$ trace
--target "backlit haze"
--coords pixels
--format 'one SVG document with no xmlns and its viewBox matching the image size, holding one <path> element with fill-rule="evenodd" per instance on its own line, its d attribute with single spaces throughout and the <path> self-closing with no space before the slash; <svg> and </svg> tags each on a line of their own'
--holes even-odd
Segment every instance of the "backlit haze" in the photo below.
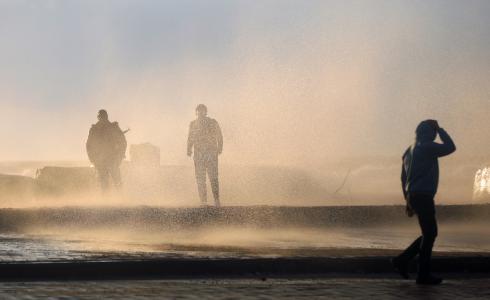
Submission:
<svg viewBox="0 0 490 300">
<path fill-rule="evenodd" d="M 162 165 L 192 165 L 186 154 L 187 130 L 197 104 L 207 103 L 210 116 L 219 120 L 224 136 L 224 152 L 221 158 L 222 166 L 233 165 L 284 167 L 301 170 L 325 188 L 327 198 L 335 194 L 350 169 L 350 193 L 367 194 L 373 199 L 385 189 L 399 198 L 399 166 L 401 154 L 414 139 L 414 129 L 420 120 L 436 118 L 455 140 L 458 150 L 452 157 L 441 160 L 441 193 L 450 203 L 470 199 L 474 173 L 481 164 L 489 163 L 490 129 L 490 1 L 286 1 L 187 1 L 114 0 L 110 1 L 0 1 L 0 161 L 87 161 L 84 142 L 100 108 L 108 109 L 110 120 L 118 121 L 122 129 L 131 128 L 127 136 L 128 144 L 150 142 L 160 147 Z M 341 204 L 354 197 L 345 193 Z"/>
</svg>

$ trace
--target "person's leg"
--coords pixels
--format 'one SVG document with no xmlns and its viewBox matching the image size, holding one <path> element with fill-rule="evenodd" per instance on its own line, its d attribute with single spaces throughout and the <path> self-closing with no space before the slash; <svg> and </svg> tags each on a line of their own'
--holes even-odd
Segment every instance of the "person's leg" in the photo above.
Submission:
<svg viewBox="0 0 490 300">
<path fill-rule="evenodd" d="M 436 217 L 435 216 L 435 211 L 433 201 L 433 199 L 427 199 L 427 207 L 417 214 L 419 222 L 422 232 L 422 241 L 420 246 L 419 259 L 419 263 L 418 278 L 424 279 L 429 277 L 431 271 L 430 269 L 432 252 L 433 246 L 438 233 Z"/>
<path fill-rule="evenodd" d="M 119 165 L 119 163 L 114 163 L 111 168 L 110 170 L 110 174 L 113 181 L 114 185 L 117 189 L 121 188 L 122 184 L 121 175 Z"/>
<path fill-rule="evenodd" d="M 422 234 L 422 239 L 420 244 L 419 257 L 419 264 L 417 280 L 417 284 L 424 284 L 433 285 L 442 283 L 442 279 L 431 275 L 431 267 L 430 269 L 432 250 L 437 234 L 437 223 L 435 214 L 434 197 L 431 195 L 420 194 L 410 198 L 410 203 L 417 215 Z"/>
<path fill-rule="evenodd" d="M 97 166 L 96 168 L 99 181 L 101 190 L 105 192 L 106 191 L 108 190 L 109 184 L 109 172 L 107 167 L 105 166 Z"/>
<path fill-rule="evenodd" d="M 198 190 L 199 196 L 202 204 L 205 205 L 207 202 L 207 197 L 206 176 L 206 166 L 205 161 L 202 156 L 195 153 L 194 159 L 195 169 L 195 173 Z"/>
<path fill-rule="evenodd" d="M 216 207 L 220 207 L 220 197 L 219 188 L 218 167 L 218 156 L 216 155 L 217 156 L 210 157 L 208 161 L 207 170 L 208 176 L 210 180 L 213 195 Z"/>
<path fill-rule="evenodd" d="M 419 253 L 422 240 L 422 236 L 418 237 L 411 245 L 398 256 L 391 260 L 392 264 L 395 269 L 400 275 L 403 279 L 409 279 L 409 275 L 408 270 L 409 262 Z"/>
<path fill-rule="evenodd" d="M 421 236 L 420 236 L 409 245 L 397 258 L 400 262 L 408 263 L 411 260 L 417 255 L 419 254 L 420 249 L 423 237 Z"/>
<path fill-rule="evenodd" d="M 409 278 L 408 271 L 408 266 L 409 262 L 419 254 L 420 250 L 420 246 L 424 237 L 420 236 L 411 243 L 401 254 L 391 260 L 394 267 L 399 273 L 403 278 L 407 279 Z M 415 195 L 411 195 L 407 201 L 414 202 Z M 413 205 L 411 203 L 412 207 L 413 209 Z"/>
<path fill-rule="evenodd" d="M 409 262 L 419 254 L 420 254 L 424 239 L 424 228 L 427 228 L 425 220 L 428 212 L 430 212 L 429 208 L 431 207 L 430 203 L 432 203 L 432 209 L 433 207 L 433 198 L 427 195 L 419 194 L 413 194 L 409 196 L 410 205 L 416 213 L 418 217 L 420 228 L 421 226 L 422 235 L 415 240 L 398 256 L 393 259 L 392 262 L 396 270 L 397 269 L 401 276 L 408 279 L 408 266 Z M 429 247 L 430 238 L 425 238 L 426 242 L 424 248 Z M 422 221 L 421 223 L 420 215 L 422 215 Z M 419 258 L 419 266 L 420 264 L 420 256 Z M 428 233 L 426 229 L 426 234 Z"/>
</svg>

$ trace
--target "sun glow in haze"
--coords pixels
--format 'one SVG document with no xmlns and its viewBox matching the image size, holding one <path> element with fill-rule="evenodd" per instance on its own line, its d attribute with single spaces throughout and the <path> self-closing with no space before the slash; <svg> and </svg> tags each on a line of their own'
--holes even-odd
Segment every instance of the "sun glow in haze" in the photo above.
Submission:
<svg viewBox="0 0 490 300">
<path fill-rule="evenodd" d="M 118 121 L 122 129 L 131 128 L 127 136 L 129 144 L 149 142 L 160 147 L 162 165 L 193 167 L 185 152 L 187 129 L 198 103 L 208 104 L 210 116 L 219 120 L 224 136 L 224 152 L 220 158 L 222 165 L 267 166 L 298 169 L 312 178 L 311 185 L 324 187 L 324 198 L 342 197 L 342 203 L 359 203 L 357 199 L 378 201 L 381 190 L 392 204 L 401 201 L 399 181 L 399 157 L 413 141 L 415 127 L 421 119 L 436 118 L 448 130 L 458 146 L 457 154 L 444 160 L 451 166 L 441 168 L 441 197 L 452 203 L 470 199 L 475 168 L 488 158 L 490 139 L 482 138 L 480 129 L 490 127 L 487 111 L 490 92 L 490 1 L 337 1 L 323 0 L 301 1 L 285 0 L 247 1 L 243 0 L 121 1 L 7 1 L 0 2 L 0 66 L 0 161 L 87 161 L 84 142 L 100 108 L 108 109 L 110 120 Z M 334 195 L 347 173 L 347 183 L 340 192 Z"/>
</svg>

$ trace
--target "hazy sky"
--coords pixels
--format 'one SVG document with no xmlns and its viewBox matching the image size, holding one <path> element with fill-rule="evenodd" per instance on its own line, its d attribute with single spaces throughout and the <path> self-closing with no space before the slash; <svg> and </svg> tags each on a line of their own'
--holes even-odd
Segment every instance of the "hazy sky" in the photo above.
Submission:
<svg viewBox="0 0 490 300">
<path fill-rule="evenodd" d="M 372 155 L 399 156 L 412 140 L 414 128 L 422 118 L 438 118 L 457 142 L 459 157 L 488 154 L 490 149 L 490 109 L 490 1 L 331 1 L 323 0 L 231 1 L 88 0 L 0 1 L 0 160 L 86 159 L 84 144 L 90 125 L 95 122 L 98 108 L 107 108 L 111 119 L 119 121 L 122 128 L 132 128 L 127 137 L 130 143 L 151 142 L 162 148 L 162 163 L 179 164 L 186 162 L 185 146 L 188 123 L 194 116 L 194 107 L 200 102 L 208 104 L 210 115 L 220 121 L 225 137 L 225 162 L 307 165 L 343 157 Z"/>
</svg>

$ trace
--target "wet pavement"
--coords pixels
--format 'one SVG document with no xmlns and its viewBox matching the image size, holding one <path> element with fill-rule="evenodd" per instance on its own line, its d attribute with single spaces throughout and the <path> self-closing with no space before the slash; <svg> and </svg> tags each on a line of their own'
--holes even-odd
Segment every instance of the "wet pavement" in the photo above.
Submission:
<svg viewBox="0 0 490 300">
<path fill-rule="evenodd" d="M 311 279 L 289 280 L 284 279 L 260 280 L 158 280 L 136 281 L 87 281 L 49 282 L 8 282 L 0 283 L 0 299 L 6 299 L 452 299 L 490 299 L 490 279 L 447 280 L 443 285 L 432 287 L 414 285 L 414 281 L 407 281 L 395 279 L 367 279 L 345 278 L 343 279 Z"/>
<path fill-rule="evenodd" d="M 229 227 L 225 229 L 206 229 L 165 231 L 105 229 L 94 229 L 64 228 L 28 230 L 24 233 L 0 233 L 0 262 L 19 262 L 30 261 L 34 262 L 55 261 L 132 259 L 205 258 L 289 257 L 375 256 L 395 254 L 408 244 L 418 235 L 417 228 L 377 228 L 313 229 L 309 228 L 261 229 Z M 435 246 L 436 251 L 447 253 L 465 253 L 473 255 L 485 253 L 490 253 L 490 236 L 483 233 L 483 229 L 473 231 L 451 227 L 442 228 Z"/>
<path fill-rule="evenodd" d="M 0 282 L 0 299 L 285 299 L 323 299 L 327 298 L 344 299 L 486 299 L 490 298 L 488 273 L 481 274 L 481 265 L 490 270 L 490 237 L 487 233 L 488 224 L 445 223 L 436 242 L 435 269 L 451 269 L 444 271 L 453 278 L 440 287 L 420 287 L 409 281 L 398 280 L 391 272 L 389 259 L 412 241 L 419 234 L 417 224 L 379 224 L 371 226 L 346 227 L 340 226 L 305 226 L 300 221 L 296 227 L 243 225 L 198 226 L 194 228 L 183 226 L 164 227 L 160 216 L 152 223 L 153 210 L 142 213 L 142 221 L 122 222 L 135 211 L 131 210 L 126 214 L 113 213 L 119 221 L 108 224 L 94 222 L 107 219 L 107 212 L 95 218 L 79 214 L 79 210 L 65 214 L 49 209 L 46 216 L 38 212 L 27 214 L 23 211 L 3 213 L 11 219 L 3 221 L 8 225 L 24 214 L 29 216 L 15 226 L 0 233 L 0 265 L 6 270 L 19 272 L 15 277 L 12 272 L 4 272 L 3 278 L 11 282 Z M 135 269 L 144 275 L 150 273 L 152 267 L 154 276 L 134 276 Z M 212 277 L 201 270 L 218 270 Z M 245 276 L 233 276 L 241 267 Z M 42 280 L 29 282 L 11 281 L 29 279 Z M 59 274 L 71 274 L 72 281 Z M 283 279 L 264 279 L 264 275 Z M 172 278 L 188 278 L 185 280 L 167 280 Z M 343 271 L 342 277 L 332 273 Z M 35 268 L 40 276 L 33 276 Z M 214 280 L 210 278 L 236 278 Z M 344 278 L 355 274 L 356 278 Z M 122 271 L 131 272 L 123 276 Z M 101 275 L 105 269 L 106 277 Z M 179 216 L 188 216 L 179 212 Z M 320 274 L 326 275 L 320 280 Z M 182 270 L 187 266 L 187 273 Z"/>
<path fill-rule="evenodd" d="M 405 218 L 402 207 L 388 206 L 368 207 L 225 207 L 221 209 L 140 207 L 50 207 L 15 209 L 0 208 L 0 262 L 93 261 L 123 259 L 213 258 L 292 257 L 371 256 L 391 255 L 407 246 L 419 235 L 420 231 L 415 218 Z M 490 253 L 490 236 L 488 232 L 490 216 L 490 205 L 470 206 L 440 206 L 440 230 L 435 246 L 436 251 L 451 253 L 461 252 L 473 255 Z"/>
<path fill-rule="evenodd" d="M 17 277 L 5 271 L 4 282 L 0 282 L 0 299 L 375 299 L 490 299 L 490 279 L 487 274 L 463 273 L 468 267 L 489 266 L 490 240 L 485 226 L 444 225 L 436 244 L 436 262 L 449 259 L 450 263 L 441 264 L 458 270 L 450 270 L 445 276 L 453 276 L 444 285 L 435 287 L 420 287 L 409 281 L 398 280 L 391 271 L 388 258 L 396 253 L 418 235 L 418 226 L 381 226 L 349 228 L 322 227 L 272 228 L 240 227 L 232 226 L 213 228 L 181 229 L 152 227 L 144 223 L 138 227 L 126 226 L 91 227 L 59 225 L 47 227 L 37 226 L 0 234 L 0 262 L 5 270 L 18 271 Z M 164 275 L 154 271 L 154 276 L 135 276 L 135 270 L 140 270 L 140 275 L 151 271 L 149 266 L 169 270 Z M 233 279 L 210 279 L 215 278 L 230 278 L 240 266 L 246 275 Z M 222 269 L 221 273 L 212 277 L 198 271 L 203 270 Z M 41 281 L 11 281 L 33 278 Z M 189 270 L 186 274 L 182 269 L 185 264 Z M 341 276 L 333 272 L 340 270 L 344 270 Z M 75 280 L 66 280 L 65 273 Z M 38 268 L 39 277 L 32 276 Z M 310 272 L 298 270 L 298 265 Z M 120 275 L 125 270 L 132 274 Z M 51 277 L 47 272 L 51 267 Z M 103 270 L 108 274 L 102 277 Z M 188 278 L 179 280 L 169 278 Z M 17 262 L 19 266 L 11 266 Z"/>
</svg>

